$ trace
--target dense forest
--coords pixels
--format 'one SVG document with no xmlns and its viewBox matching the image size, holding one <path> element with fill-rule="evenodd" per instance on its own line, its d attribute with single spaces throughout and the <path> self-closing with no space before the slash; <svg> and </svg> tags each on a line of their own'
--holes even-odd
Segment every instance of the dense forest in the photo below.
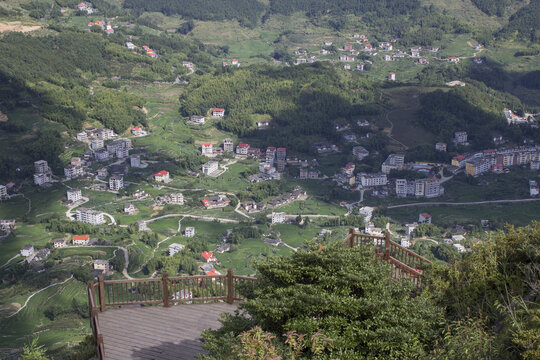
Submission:
<svg viewBox="0 0 540 360">
<path fill-rule="evenodd" d="M 226 117 L 220 121 L 220 127 L 240 135 L 247 135 L 255 128 L 254 114 L 271 115 L 273 133 L 278 132 L 281 144 L 298 149 L 308 136 L 313 135 L 323 136 L 331 134 L 332 121 L 341 117 L 348 117 L 363 113 L 365 104 L 374 100 L 374 88 L 371 82 L 363 78 L 355 76 L 346 76 L 328 64 L 316 63 L 311 65 L 286 68 L 274 68 L 266 66 L 244 68 L 227 72 L 217 75 L 207 75 L 194 80 L 188 87 L 181 99 L 181 113 L 185 116 L 204 114 L 212 107 L 221 107 L 226 109 Z"/>
<path fill-rule="evenodd" d="M 256 25 L 264 9 L 264 5 L 256 0 L 154 0 L 150 1 L 142 0 L 125 0 L 123 5 L 125 8 L 132 9 L 136 12 L 148 11 L 153 12 L 161 12 L 166 15 L 174 15 L 178 14 L 188 18 L 203 20 L 215 20 L 236 19 L 245 25 L 253 26 Z"/>
<path fill-rule="evenodd" d="M 531 0 L 529 4 L 523 7 L 510 17 L 508 24 L 504 28 L 499 31 L 498 35 L 507 38 L 515 36 L 517 34 L 518 39 L 523 40 L 540 43 L 540 0 Z"/>
<path fill-rule="evenodd" d="M 511 0 L 472 0 L 475 6 L 481 10 L 488 15 L 503 16 L 507 6 L 511 4 Z"/>
<path fill-rule="evenodd" d="M 203 337 L 210 354 L 204 358 L 215 360 L 242 359 L 429 359 L 441 360 L 460 359 L 538 359 L 540 355 L 539 313 L 540 309 L 538 279 L 540 225 L 536 223 L 529 227 L 519 229 L 509 228 L 476 245 L 474 251 L 463 256 L 449 256 L 449 264 L 435 264 L 424 270 L 429 281 L 423 292 L 416 291 L 405 282 L 393 282 L 389 276 L 390 268 L 375 259 L 371 249 L 344 249 L 334 244 L 324 247 L 314 244 L 287 257 L 281 257 L 257 263 L 257 281 L 253 289 L 245 288 L 243 292 L 247 299 L 240 306 L 243 312 L 225 317 L 222 329 L 204 331 Z"/>
</svg>

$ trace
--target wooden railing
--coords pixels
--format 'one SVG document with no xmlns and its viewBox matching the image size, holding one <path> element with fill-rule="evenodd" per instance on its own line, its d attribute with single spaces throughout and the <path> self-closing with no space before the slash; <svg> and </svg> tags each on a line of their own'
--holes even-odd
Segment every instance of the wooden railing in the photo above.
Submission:
<svg viewBox="0 0 540 360">
<path fill-rule="evenodd" d="M 169 277 L 164 272 L 161 278 L 122 280 L 105 280 L 100 276 L 96 284 L 92 281 L 88 282 L 88 292 L 91 326 L 96 348 L 97 356 L 100 360 L 104 359 L 104 353 L 103 336 L 100 331 L 98 317 L 99 312 L 104 312 L 107 308 L 128 305 L 157 305 L 161 304 L 165 307 L 182 303 L 209 302 L 225 301 L 230 304 L 244 299 L 240 294 L 240 288 L 244 286 L 252 286 L 256 278 L 244 276 L 235 276 L 232 270 L 228 270 L 227 275 L 205 275 L 174 277 Z"/>
<path fill-rule="evenodd" d="M 360 232 L 350 227 L 348 236 L 343 240 L 343 245 L 350 248 L 373 245 L 375 252 L 378 257 L 392 265 L 392 278 L 396 279 L 405 278 L 411 279 L 417 286 L 422 287 L 424 275 L 423 272 L 427 265 L 431 263 L 429 260 L 398 244 L 390 239 L 390 235 L 387 231 L 384 236 L 369 235 Z"/>
</svg>

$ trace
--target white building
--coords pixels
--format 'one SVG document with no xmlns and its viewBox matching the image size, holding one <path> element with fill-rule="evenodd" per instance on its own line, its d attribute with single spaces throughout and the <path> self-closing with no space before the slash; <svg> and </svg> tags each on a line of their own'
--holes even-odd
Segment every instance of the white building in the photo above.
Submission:
<svg viewBox="0 0 540 360">
<path fill-rule="evenodd" d="M 444 188 L 441 187 L 440 180 L 436 178 L 431 178 L 433 179 L 427 179 L 425 182 L 425 192 L 424 194 L 426 198 L 431 198 L 441 196 L 444 192 Z"/>
<path fill-rule="evenodd" d="M 431 224 L 432 220 L 431 214 L 423 212 L 425 213 L 420 213 L 419 216 L 418 223 L 427 223 Z"/>
<path fill-rule="evenodd" d="M 154 175 L 154 180 L 157 182 L 164 182 L 166 183 L 170 181 L 169 172 L 164 170 L 163 170 L 155 174 Z"/>
<path fill-rule="evenodd" d="M 205 123 L 205 117 L 200 115 L 192 115 L 188 121 L 186 121 L 190 124 L 195 125 L 204 125 Z"/>
<path fill-rule="evenodd" d="M 387 175 L 383 173 L 377 173 L 369 174 L 365 173 L 361 173 L 356 176 L 360 179 L 359 180 L 360 184 L 364 187 L 381 186 L 387 185 L 388 181 L 387 179 Z"/>
<path fill-rule="evenodd" d="M 529 184 L 530 194 L 531 197 L 540 195 L 539 194 L 539 187 L 536 181 L 532 180 L 529 180 Z"/>
<path fill-rule="evenodd" d="M 410 238 L 408 237 L 402 237 L 400 242 L 401 246 L 405 247 L 406 248 L 410 247 L 411 243 Z"/>
<path fill-rule="evenodd" d="M 182 193 L 171 193 L 170 196 L 170 203 L 172 204 L 179 205 L 183 205 L 184 203 L 184 198 Z"/>
<path fill-rule="evenodd" d="M 279 223 L 284 223 L 285 221 L 285 215 L 287 215 L 283 212 L 272 212 L 271 222 L 272 224 Z"/>
<path fill-rule="evenodd" d="M 88 140 L 88 136 L 86 132 L 82 131 L 84 132 L 77 133 L 76 135 L 76 139 L 79 141 L 84 142 Z"/>
<path fill-rule="evenodd" d="M 8 197 L 7 196 L 7 190 L 6 186 L 2 185 L 0 185 L 0 199 Z"/>
<path fill-rule="evenodd" d="M 140 168 L 141 166 L 141 164 L 140 155 L 131 155 L 130 160 L 130 164 L 132 168 Z"/>
<path fill-rule="evenodd" d="M 224 151 L 230 152 L 234 152 L 234 147 L 233 140 L 229 138 L 225 138 L 227 139 L 224 139 L 223 146 Z"/>
<path fill-rule="evenodd" d="M 466 131 L 457 131 L 459 132 L 455 132 L 454 135 L 453 142 L 457 145 L 464 145 L 464 146 L 468 145 L 468 136 Z"/>
<path fill-rule="evenodd" d="M 104 140 L 105 141 L 113 138 L 117 136 L 111 129 L 107 129 L 103 128 L 104 129 L 99 129 L 97 132 L 98 139 Z"/>
<path fill-rule="evenodd" d="M 219 165 L 218 161 L 208 161 L 207 163 L 203 164 L 202 168 L 202 172 L 206 175 L 209 175 L 217 171 L 218 171 Z"/>
<path fill-rule="evenodd" d="M 99 150 L 94 151 L 94 157 L 96 160 L 97 161 L 108 161 L 110 156 L 109 152 L 105 149 L 103 148 L 97 149 Z"/>
<path fill-rule="evenodd" d="M 466 252 L 466 248 L 462 245 L 460 244 L 453 244 L 453 245 L 458 251 L 458 252 L 462 253 Z"/>
<path fill-rule="evenodd" d="M 417 224 L 416 222 L 411 224 L 406 224 L 405 226 L 406 234 L 407 236 L 411 236 L 414 232 L 418 226 L 418 222 Z"/>
<path fill-rule="evenodd" d="M 406 179 L 396 179 L 395 186 L 396 196 L 399 197 L 406 197 L 408 192 L 408 183 Z"/>
<path fill-rule="evenodd" d="M 51 182 L 51 174 L 47 173 L 37 173 L 33 175 L 34 181 L 34 183 L 39 186 L 41 186 L 43 185 Z"/>
<path fill-rule="evenodd" d="M 173 256 L 177 253 L 178 253 L 185 248 L 185 245 L 176 243 L 174 243 L 168 246 L 168 248 L 169 256 Z"/>
<path fill-rule="evenodd" d="M 370 222 L 372 218 L 374 209 L 375 208 L 366 206 L 359 209 L 359 215 L 360 215 L 364 217 L 364 223 L 366 224 Z"/>
<path fill-rule="evenodd" d="M 90 148 L 95 151 L 95 150 L 102 149 L 104 146 L 104 141 L 100 139 L 93 139 L 90 143 Z"/>
<path fill-rule="evenodd" d="M 391 170 L 402 170 L 404 165 L 404 160 L 405 156 L 401 154 L 390 154 L 386 160 L 383 163 L 381 167 L 381 171 L 386 174 L 389 174 Z"/>
<path fill-rule="evenodd" d="M 72 202 L 76 202 L 82 199 L 82 193 L 80 189 L 75 189 L 69 189 L 67 192 L 67 200 Z"/>
<path fill-rule="evenodd" d="M 437 151 L 441 151 L 446 152 L 447 150 L 447 144 L 442 142 L 439 142 L 435 144 L 435 148 Z"/>
<path fill-rule="evenodd" d="M 65 239 L 55 239 L 53 242 L 53 247 L 56 248 L 63 248 L 67 246 L 66 241 Z"/>
<path fill-rule="evenodd" d="M 215 117 L 219 118 L 223 118 L 225 113 L 225 109 L 221 108 L 214 108 L 212 112 L 212 116 Z"/>
<path fill-rule="evenodd" d="M 355 146 L 352 151 L 353 155 L 359 160 L 363 160 L 365 158 L 369 155 L 369 151 L 364 148 L 365 147 L 359 146 Z"/>
<path fill-rule="evenodd" d="M 46 173 L 50 172 L 47 161 L 44 160 L 34 161 L 35 173 Z"/>
<path fill-rule="evenodd" d="M 396 74 L 392 72 L 391 71 L 388 75 L 388 80 L 391 81 L 395 81 L 396 79 Z"/>
<path fill-rule="evenodd" d="M 201 145 L 201 151 L 202 155 L 209 156 L 213 156 L 213 145 L 210 143 L 206 143 Z"/>
<path fill-rule="evenodd" d="M 128 203 L 124 204 L 124 213 L 131 215 L 133 215 L 136 211 L 136 207 L 131 203 Z"/>
<path fill-rule="evenodd" d="M 84 173 L 83 168 L 80 166 L 76 166 L 71 164 L 64 168 L 64 173 L 66 178 L 68 179 L 72 179 L 77 178 L 83 175 Z"/>
<path fill-rule="evenodd" d="M 30 256 L 34 254 L 34 249 L 33 245 L 25 245 L 20 251 L 20 255 L 24 257 L 26 257 Z"/>
<path fill-rule="evenodd" d="M 109 271 L 109 261 L 107 260 L 96 259 L 93 263 L 93 269 L 96 270 L 100 271 L 104 273 L 108 273 Z"/>
<path fill-rule="evenodd" d="M 76 212 L 76 219 L 81 222 L 86 223 L 93 225 L 97 225 L 104 224 L 105 222 L 104 216 L 103 212 L 93 210 L 85 208 L 79 208 Z"/>
<path fill-rule="evenodd" d="M 118 191 L 124 187 L 124 184 L 123 177 L 118 175 L 114 175 L 109 178 L 109 189 L 112 191 Z"/>
<path fill-rule="evenodd" d="M 184 236 L 187 237 L 194 237 L 195 235 L 195 228 L 193 227 L 186 227 L 185 231 L 184 232 Z"/>
<path fill-rule="evenodd" d="M 241 143 L 237 145 L 236 150 L 236 154 L 241 155 L 248 155 L 248 151 L 250 146 L 249 144 Z"/>
</svg>

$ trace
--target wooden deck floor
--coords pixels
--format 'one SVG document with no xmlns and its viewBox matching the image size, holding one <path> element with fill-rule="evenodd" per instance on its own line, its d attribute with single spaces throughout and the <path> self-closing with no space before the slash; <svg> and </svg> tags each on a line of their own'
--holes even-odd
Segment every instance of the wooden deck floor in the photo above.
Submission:
<svg viewBox="0 0 540 360">
<path fill-rule="evenodd" d="M 182 359 L 196 359 L 198 354 L 203 352 L 202 345 L 199 339 L 201 331 L 208 328 L 217 328 L 221 325 L 218 321 L 220 313 L 225 312 L 233 313 L 238 304 L 216 303 L 208 304 L 196 304 L 178 305 L 165 308 L 160 306 L 131 308 L 111 309 L 99 314 L 99 324 L 104 338 L 105 356 L 106 360 L 151 359 L 175 360 Z"/>
</svg>

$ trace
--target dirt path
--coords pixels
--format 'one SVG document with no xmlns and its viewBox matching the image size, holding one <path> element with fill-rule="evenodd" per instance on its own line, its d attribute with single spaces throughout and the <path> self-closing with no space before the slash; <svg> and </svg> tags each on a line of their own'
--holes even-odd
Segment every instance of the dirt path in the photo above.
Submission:
<svg viewBox="0 0 540 360">
<path fill-rule="evenodd" d="M 443 205 L 454 206 L 477 205 L 491 204 L 506 203 L 514 203 L 529 202 L 540 201 L 540 198 L 529 198 L 527 199 L 519 199 L 497 200 L 487 201 L 465 202 L 425 202 L 405 204 L 388 206 L 387 209 L 407 207 L 424 206 L 432 206 Z"/>
<path fill-rule="evenodd" d="M 20 32 L 24 33 L 34 31 L 42 28 L 38 25 L 29 26 L 31 25 L 24 25 L 19 21 L 12 21 L 10 22 L 0 22 L 0 33 L 7 32 Z"/>
<path fill-rule="evenodd" d="M 62 282 L 55 283 L 51 284 L 46 287 L 36 291 L 29 296 L 22 307 L 20 308 L 14 313 L 8 316 L 7 318 L 10 318 L 14 316 L 24 309 L 27 305 L 31 298 L 37 294 L 53 286 L 59 285 L 65 283 L 73 278 L 73 274 L 71 277 L 67 279 Z"/>
<path fill-rule="evenodd" d="M 0 266 L 0 268 L 2 268 L 6 266 L 13 260 L 20 256 L 20 254 L 16 254 L 16 255 L 9 259 L 7 262 Z"/>
</svg>

